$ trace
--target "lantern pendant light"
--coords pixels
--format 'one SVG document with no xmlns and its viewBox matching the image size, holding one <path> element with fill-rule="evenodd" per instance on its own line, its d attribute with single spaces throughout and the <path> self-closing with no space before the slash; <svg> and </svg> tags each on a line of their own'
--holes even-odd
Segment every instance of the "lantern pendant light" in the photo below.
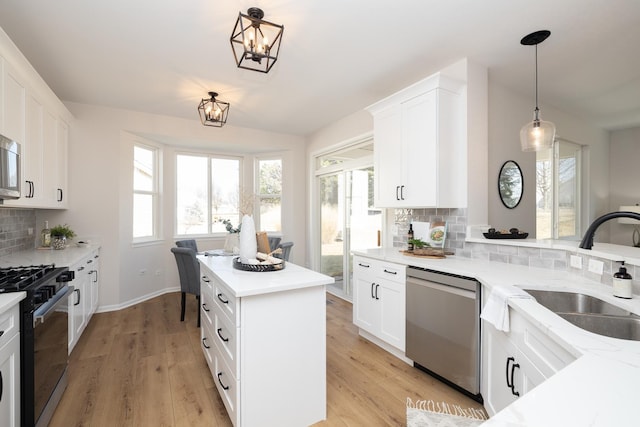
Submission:
<svg viewBox="0 0 640 427">
<path fill-rule="evenodd" d="M 264 12 L 260 8 L 252 7 L 247 10 L 247 15 L 240 12 L 230 38 L 231 45 L 237 67 L 260 72 L 268 73 L 276 62 L 278 57 L 284 26 L 263 20 Z"/>
<path fill-rule="evenodd" d="M 205 126 L 221 127 L 226 123 L 230 105 L 229 103 L 216 100 L 217 92 L 208 92 L 210 98 L 202 99 L 198 107 L 198 110 L 202 124 Z"/>
<path fill-rule="evenodd" d="M 546 30 L 539 30 L 524 37 L 520 40 L 522 45 L 535 45 L 535 105 L 534 116 L 533 121 L 523 126 L 520 132 L 520 136 L 522 151 L 538 151 L 551 148 L 555 139 L 556 128 L 553 123 L 546 121 L 540 120 L 538 101 L 537 48 L 538 44 L 544 41 L 550 35 L 550 31 Z"/>
</svg>

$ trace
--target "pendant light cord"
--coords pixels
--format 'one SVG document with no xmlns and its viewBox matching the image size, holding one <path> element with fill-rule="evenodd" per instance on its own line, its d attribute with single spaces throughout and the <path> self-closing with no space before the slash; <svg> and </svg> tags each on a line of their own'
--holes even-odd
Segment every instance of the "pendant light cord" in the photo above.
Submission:
<svg viewBox="0 0 640 427">
<path fill-rule="evenodd" d="M 538 111 L 539 110 L 538 105 L 538 54 L 537 50 L 538 44 L 536 44 L 535 47 L 535 97 L 536 111 Z M 537 112 L 536 114 L 536 119 L 537 117 Z"/>
</svg>

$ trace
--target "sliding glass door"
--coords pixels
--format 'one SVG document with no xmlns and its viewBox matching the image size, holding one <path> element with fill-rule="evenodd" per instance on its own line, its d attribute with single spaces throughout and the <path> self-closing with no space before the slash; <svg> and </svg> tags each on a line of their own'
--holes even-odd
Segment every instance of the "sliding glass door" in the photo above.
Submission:
<svg viewBox="0 0 640 427">
<path fill-rule="evenodd" d="M 373 208 L 373 168 L 368 144 L 322 157 L 324 164 L 317 172 L 317 183 L 319 203 L 319 243 L 316 247 L 319 251 L 319 270 L 335 279 L 337 283 L 327 288 L 331 292 L 350 301 L 352 293 L 352 250 L 372 248 L 379 246 L 379 236 L 383 221 L 381 210 Z"/>
</svg>

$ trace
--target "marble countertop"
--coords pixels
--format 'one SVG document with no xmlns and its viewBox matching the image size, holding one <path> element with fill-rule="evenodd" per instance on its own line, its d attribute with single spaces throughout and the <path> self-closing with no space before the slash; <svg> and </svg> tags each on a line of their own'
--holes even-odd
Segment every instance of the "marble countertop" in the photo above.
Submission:
<svg viewBox="0 0 640 427">
<path fill-rule="evenodd" d="M 10 309 L 17 304 L 26 297 L 26 292 L 14 292 L 6 294 L 0 294 L 0 314 L 1 314 Z"/>
<path fill-rule="evenodd" d="M 325 275 L 299 266 L 287 261 L 284 270 L 269 272 L 255 272 L 238 270 L 233 268 L 232 264 L 233 256 L 213 256 L 197 255 L 201 264 L 207 268 L 233 292 L 235 297 L 241 297 L 286 291 L 334 283 L 334 278 Z"/>
<path fill-rule="evenodd" d="M 69 267 L 81 260 L 95 250 L 101 247 L 98 245 L 90 245 L 80 247 L 76 245 L 70 245 L 63 250 L 45 249 L 37 249 L 22 251 L 0 257 L 0 267 L 4 268 L 9 267 L 48 264 L 54 264 L 57 266 L 65 266 Z"/>
<path fill-rule="evenodd" d="M 637 425 L 639 417 L 632 414 L 637 388 L 640 384 L 640 342 L 610 338 L 588 332 L 573 325 L 546 309 L 534 300 L 522 299 L 511 299 L 509 304 L 553 340 L 575 356 L 577 360 L 494 416 L 484 425 L 491 426 L 563 426 L 571 425 L 610 426 Z M 513 285 L 526 289 L 552 289 L 589 294 L 640 315 L 640 298 L 636 296 L 630 300 L 622 300 L 612 296 L 611 287 L 565 271 L 550 270 L 450 256 L 444 259 L 425 259 L 403 255 L 397 248 L 389 249 L 380 248 L 353 252 L 355 254 L 392 262 L 474 277 L 489 288 L 502 285 Z"/>
<path fill-rule="evenodd" d="M 91 245 L 80 247 L 73 245 L 69 245 L 65 250 L 41 249 L 36 249 L 17 252 L 6 256 L 0 257 L 0 268 L 35 265 L 52 264 L 69 267 L 81 260 L 100 247 L 99 245 Z M 0 295 L 0 313 L 21 301 L 27 295 L 24 291 Z"/>
</svg>

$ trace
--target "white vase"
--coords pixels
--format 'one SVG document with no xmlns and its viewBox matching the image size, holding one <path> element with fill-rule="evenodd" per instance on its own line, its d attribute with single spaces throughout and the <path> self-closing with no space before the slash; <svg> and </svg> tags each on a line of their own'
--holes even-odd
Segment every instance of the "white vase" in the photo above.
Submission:
<svg viewBox="0 0 640 427">
<path fill-rule="evenodd" d="M 240 260 L 245 263 L 256 258 L 257 250 L 257 243 L 254 219 L 248 215 L 244 215 L 242 219 L 242 223 L 240 235 L 240 245 L 239 252 Z"/>
</svg>

